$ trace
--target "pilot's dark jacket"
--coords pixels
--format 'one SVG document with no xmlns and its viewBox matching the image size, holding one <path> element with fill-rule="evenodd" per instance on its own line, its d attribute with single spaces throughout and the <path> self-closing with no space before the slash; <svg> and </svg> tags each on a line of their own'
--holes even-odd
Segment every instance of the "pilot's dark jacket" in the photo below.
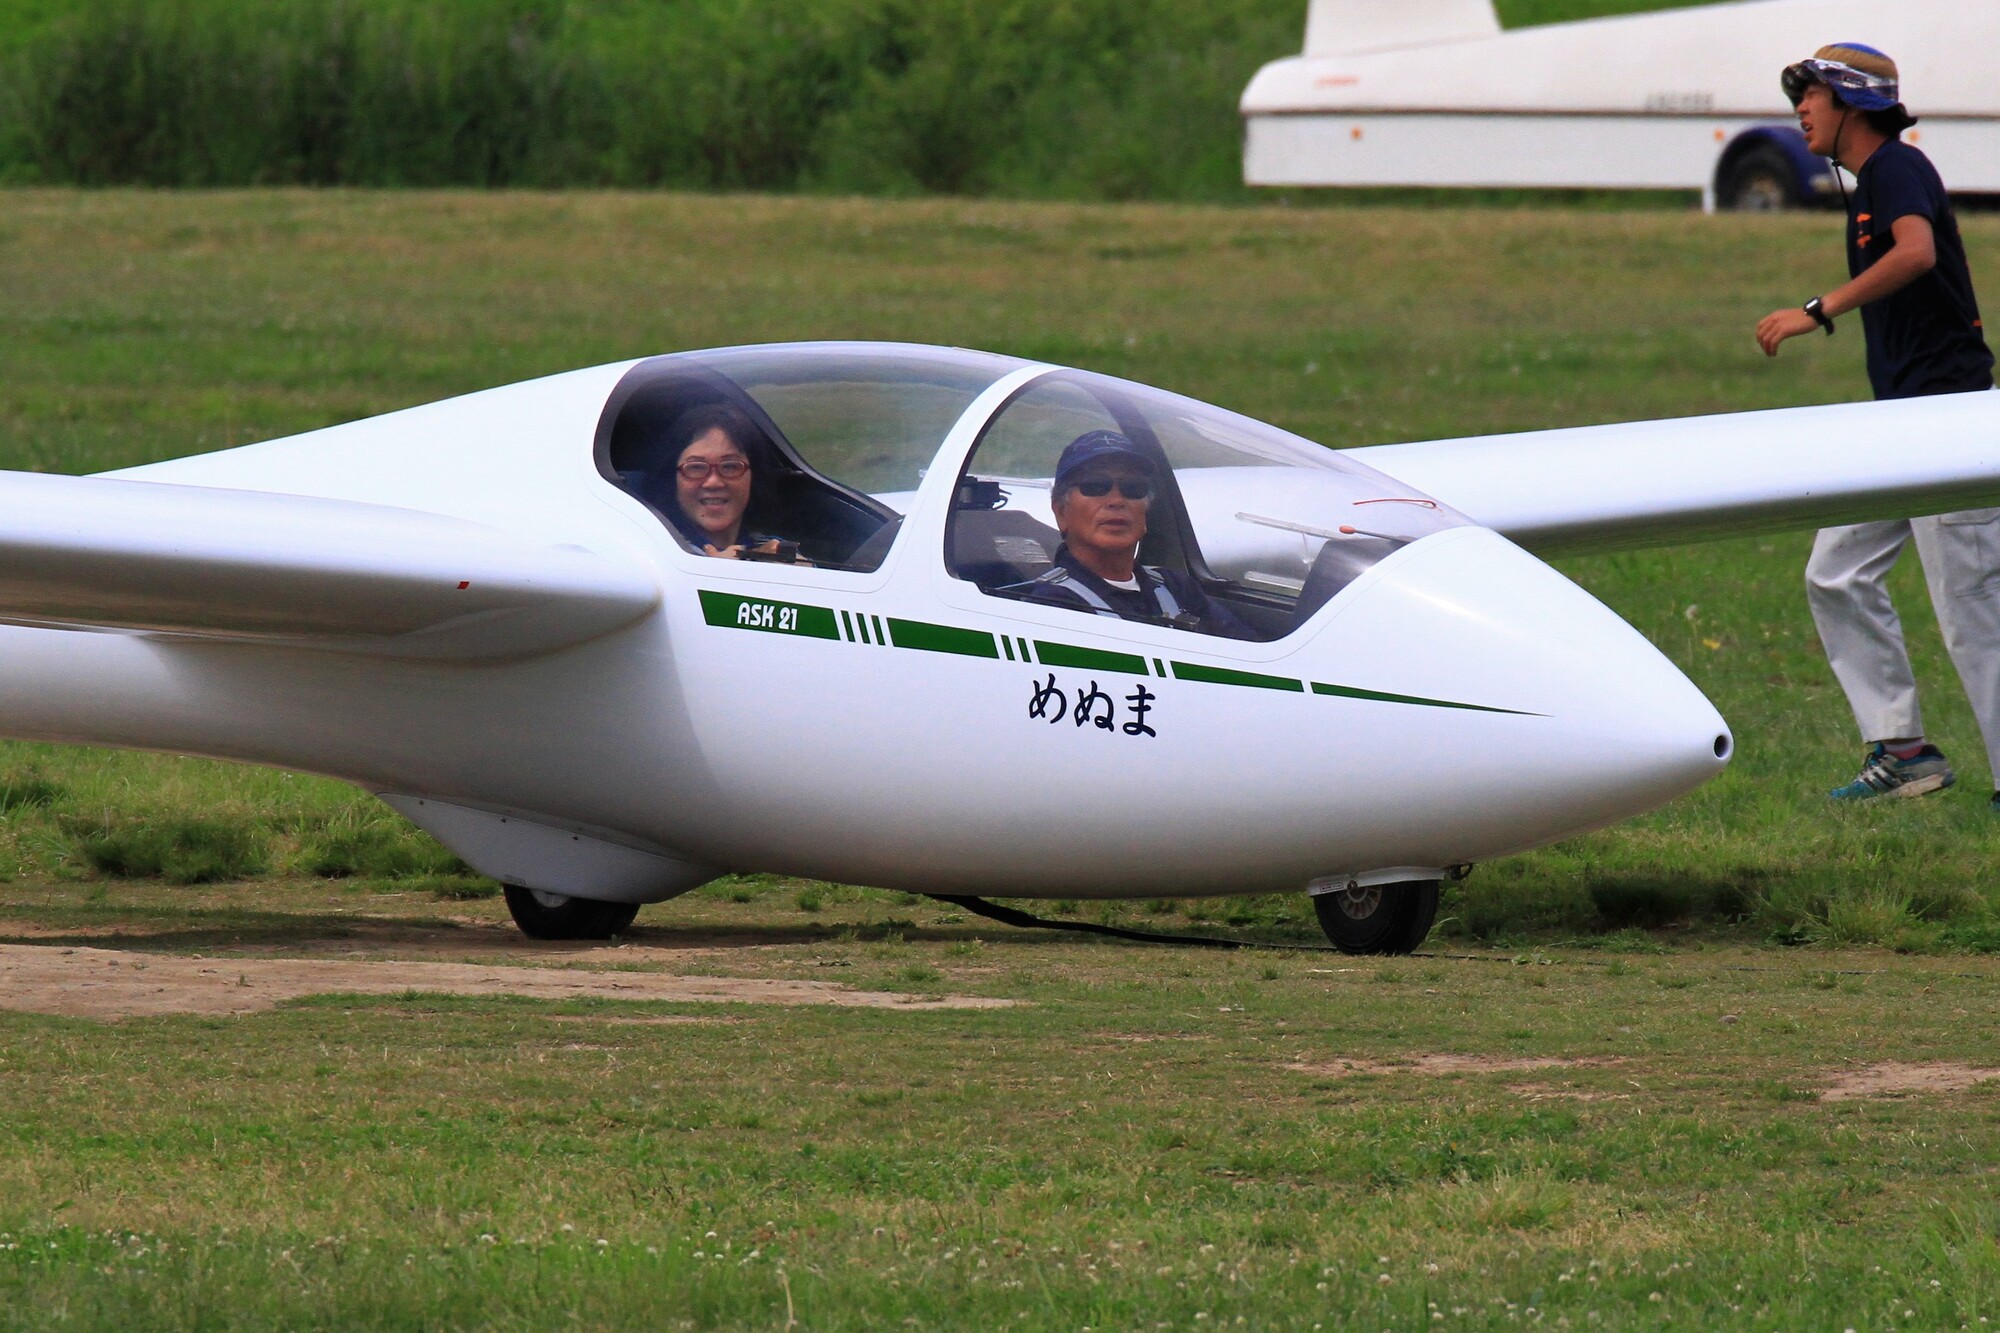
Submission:
<svg viewBox="0 0 2000 1333">
<path fill-rule="evenodd" d="M 1017 589 L 1023 599 L 1136 621 L 1165 624 L 1219 637 L 1254 640 L 1259 637 L 1223 605 L 1213 602 L 1193 580 L 1181 572 L 1150 566 L 1134 566 L 1140 588 L 1133 592 L 1110 585 L 1079 563 L 1064 545 L 1057 550 L 1051 570 Z"/>
</svg>

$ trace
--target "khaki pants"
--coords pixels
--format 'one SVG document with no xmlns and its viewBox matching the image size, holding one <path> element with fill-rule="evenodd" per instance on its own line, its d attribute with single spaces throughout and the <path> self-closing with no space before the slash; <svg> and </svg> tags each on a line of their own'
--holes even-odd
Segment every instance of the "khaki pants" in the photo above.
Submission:
<svg viewBox="0 0 2000 1333">
<path fill-rule="evenodd" d="M 1848 699 L 1865 743 L 1924 734 L 1915 684 L 1898 616 L 1883 583 L 1908 542 L 1915 542 L 1946 645 L 1967 694 L 1985 742 L 1992 773 L 2000 776 L 2000 509 L 1986 509 L 1825 529 L 1818 533 L 1806 571 L 1809 604 L 1829 662 Z"/>
</svg>

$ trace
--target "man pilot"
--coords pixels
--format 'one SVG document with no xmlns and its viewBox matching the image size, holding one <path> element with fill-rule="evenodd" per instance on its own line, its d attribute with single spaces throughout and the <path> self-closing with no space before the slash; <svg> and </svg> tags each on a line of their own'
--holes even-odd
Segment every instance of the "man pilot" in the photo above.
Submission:
<svg viewBox="0 0 2000 1333">
<path fill-rule="evenodd" d="M 1096 430 L 1077 437 L 1060 454 L 1051 493 L 1052 513 L 1063 540 L 1049 571 L 1025 586 L 1025 599 L 1119 618 L 1163 624 L 1221 637 L 1254 639 L 1258 637 L 1228 609 L 1211 601 L 1193 580 L 1181 572 L 1137 564 L 1138 547 L 1148 531 L 1148 509 L 1158 486 L 1153 464 L 1127 437 L 1114 431 Z"/>
</svg>

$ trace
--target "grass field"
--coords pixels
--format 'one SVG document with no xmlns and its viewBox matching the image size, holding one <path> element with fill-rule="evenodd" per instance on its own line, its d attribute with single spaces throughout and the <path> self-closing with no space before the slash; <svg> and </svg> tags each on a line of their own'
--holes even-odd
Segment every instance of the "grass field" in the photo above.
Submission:
<svg viewBox="0 0 2000 1333">
<path fill-rule="evenodd" d="M 1898 575 L 1935 733 L 1961 767 L 1961 791 L 1901 808 L 1830 811 L 1820 795 L 1860 754 L 1802 606 L 1802 533 L 1569 563 L 1567 568 L 1678 660 L 1733 722 L 1740 754 L 1724 779 L 1653 817 L 1478 871 L 1450 898 L 1431 958 L 1358 962 L 1313 953 L 1178 954 L 1007 932 L 898 895 L 743 877 L 648 911 L 621 948 L 573 951 L 523 947 L 484 882 L 338 784 L 203 762 L 13 744 L 0 763 L 0 1326 L 975 1328 L 1975 1327 L 2000 1313 L 2000 1109 L 1989 1023 L 2000 988 L 1988 774 L 1912 570 Z M 959 343 L 1074 363 L 1196 394 L 1338 445 L 1864 397 L 1858 339 L 1800 341 L 1767 363 L 1749 339 L 1757 316 L 1832 284 L 1840 258 L 1830 220 L 1552 211 L 1114 207 L 639 195 L 0 193 L 0 466 L 79 472 L 242 443 L 546 372 L 673 348 L 784 338 L 879 337 Z M 445 995 L 423 985 L 253 1005 L 268 963 L 294 957 L 394 968 L 400 960 L 538 964 L 596 978 L 689 974 L 849 983 L 858 990 L 1003 998 L 1015 1008 L 953 1011 Z M 106 1021 L 34 1008 L 12 969 L 25 956 L 79 965 L 114 947 L 131 994 L 148 957 L 200 955 L 231 1004 Z M 1298 900 L 1220 900 L 1135 907 L 1137 919 L 1310 939 Z M 2000 274 L 2000 218 L 1966 220 L 1976 273 Z"/>
<path fill-rule="evenodd" d="M 876 337 L 964 344 L 1084 365 L 1205 397 L 1338 445 L 1865 397 L 1858 339 L 1792 343 L 1775 363 L 1757 354 L 1748 332 L 1761 313 L 1832 284 L 1840 259 L 1825 217 L 1732 218 L 1558 211 L 1112 207 L 634 195 L 12 193 L 0 194 L 0 464 L 79 472 L 256 440 L 542 373 L 658 350 L 779 338 Z M 1805 533 L 1574 562 L 1568 569 L 1680 662 L 1735 725 L 1740 753 L 1726 777 L 1661 814 L 1553 850 L 1483 868 L 1448 904 L 1444 933 L 1482 938 L 1740 919 L 1758 934 L 1984 947 L 2000 940 L 1990 866 L 2000 830 L 1982 807 L 1990 778 L 1913 569 L 1899 572 L 1934 733 L 1961 767 L 1961 790 L 1908 808 L 1829 811 L 1819 796 L 1859 761 L 1850 721 L 1818 650 L 1799 588 Z M 323 783 L 219 766 L 15 747 L 0 760 L 0 873 L 42 877 L 153 869 L 182 880 L 269 870 L 333 876 L 444 876 L 446 892 L 466 891 L 446 858 L 404 845 L 395 823 Z M 1967 218 L 1975 272 L 2000 272 L 2000 218 Z M 1243 922 L 1297 923 L 1299 903 L 1216 907 Z"/>
</svg>

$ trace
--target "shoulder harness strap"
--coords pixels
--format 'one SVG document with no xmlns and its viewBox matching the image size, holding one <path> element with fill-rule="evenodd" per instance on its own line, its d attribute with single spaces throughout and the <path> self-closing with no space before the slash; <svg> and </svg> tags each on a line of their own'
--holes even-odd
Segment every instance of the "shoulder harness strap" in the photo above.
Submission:
<svg viewBox="0 0 2000 1333">
<path fill-rule="evenodd" d="M 1083 581 L 1076 578 L 1064 567 L 1057 565 L 1032 581 L 1030 586 L 1041 585 L 1058 586 L 1075 596 L 1096 614 L 1120 618 L 1118 614 L 1098 592 Z"/>
</svg>

